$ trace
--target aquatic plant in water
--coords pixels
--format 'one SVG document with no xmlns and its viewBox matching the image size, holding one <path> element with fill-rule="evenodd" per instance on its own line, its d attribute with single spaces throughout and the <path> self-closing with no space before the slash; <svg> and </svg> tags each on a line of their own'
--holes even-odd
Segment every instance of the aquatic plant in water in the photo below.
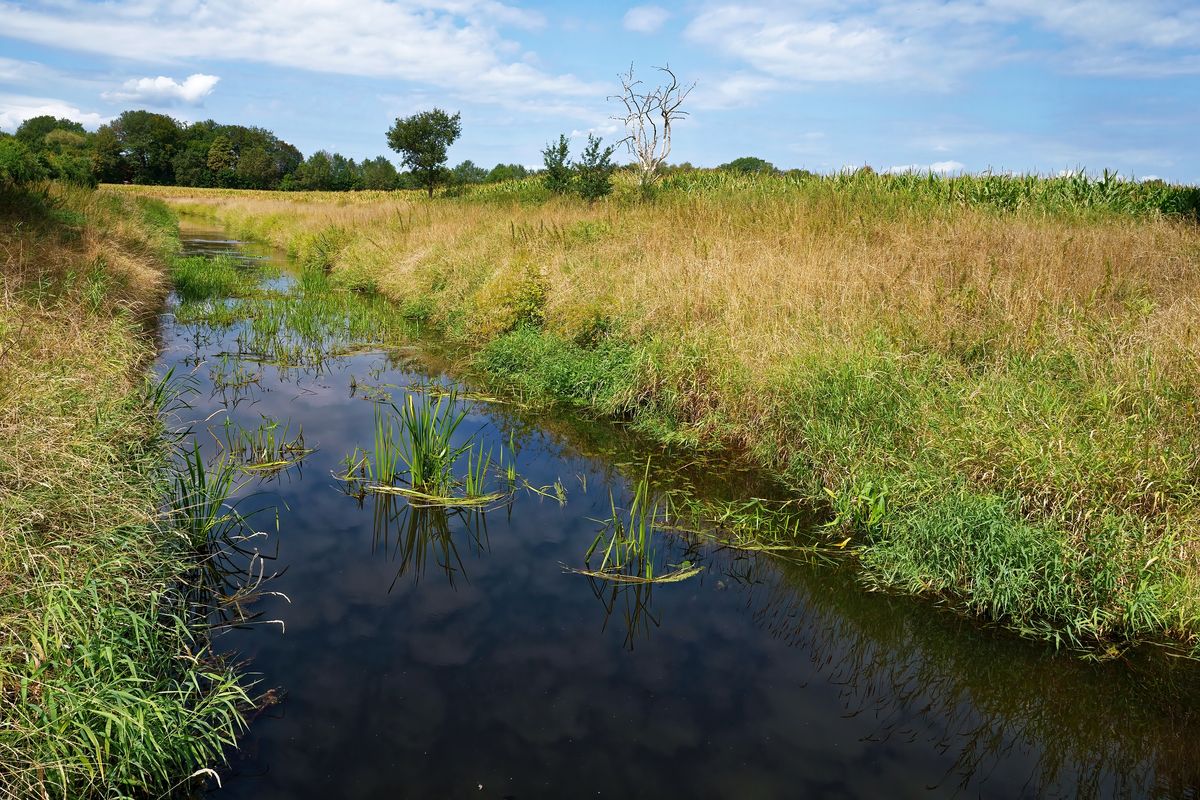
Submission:
<svg viewBox="0 0 1200 800">
<path fill-rule="evenodd" d="M 589 577 L 624 583 L 665 583 L 683 581 L 698 574 L 703 568 L 688 561 L 668 566 L 667 571 L 656 574 L 654 540 L 655 530 L 663 528 L 666 522 L 661 499 L 653 495 L 649 480 L 650 464 L 648 460 L 645 472 L 635 485 L 629 509 L 622 513 L 610 491 L 610 516 L 600 522 L 604 525 L 584 555 L 585 568 L 568 570 Z M 593 569 L 592 559 L 599 552 L 600 564 Z"/>
<path fill-rule="evenodd" d="M 451 389 L 434 397 L 423 394 L 419 402 L 411 392 L 400 405 L 390 401 L 375 408 L 373 449 L 369 452 L 358 448 L 345 458 L 343 479 L 352 487 L 351 494 L 371 493 L 404 495 L 413 505 L 487 506 L 505 497 L 507 493 L 487 490 L 488 479 L 492 472 L 493 456 L 472 435 L 460 444 L 455 444 L 455 435 L 468 414 L 455 390 Z M 454 467 L 462 460 L 466 469 L 461 479 L 454 474 Z"/>
<path fill-rule="evenodd" d="M 251 429 L 240 427 L 227 418 L 223 427 L 223 437 L 220 443 L 225 454 L 239 470 L 264 475 L 274 475 L 298 463 L 314 451 L 305 446 L 302 426 L 292 437 L 287 423 L 281 427 L 277 420 L 271 420 L 264 417 L 264 422 L 255 428 Z"/>
</svg>

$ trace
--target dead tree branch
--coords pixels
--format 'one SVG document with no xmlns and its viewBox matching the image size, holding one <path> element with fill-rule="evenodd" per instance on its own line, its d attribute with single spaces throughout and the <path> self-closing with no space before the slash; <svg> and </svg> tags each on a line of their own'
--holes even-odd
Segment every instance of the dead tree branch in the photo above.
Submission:
<svg viewBox="0 0 1200 800">
<path fill-rule="evenodd" d="M 625 111 L 612 117 L 625 125 L 627 136 L 621 141 L 638 163 L 642 185 L 646 188 L 656 180 L 660 166 L 664 164 L 671 151 L 673 124 L 689 114 L 680 108 L 694 87 L 695 83 L 683 87 L 669 65 L 655 68 L 667 77 L 662 84 L 648 89 L 634 74 L 632 63 L 628 72 L 619 75 L 623 93 L 607 98 L 619 102 Z"/>
</svg>

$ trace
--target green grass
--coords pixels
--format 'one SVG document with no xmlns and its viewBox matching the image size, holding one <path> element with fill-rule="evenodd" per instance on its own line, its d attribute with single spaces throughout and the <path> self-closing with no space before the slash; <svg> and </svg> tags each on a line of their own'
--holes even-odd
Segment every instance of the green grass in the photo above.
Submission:
<svg viewBox="0 0 1200 800">
<path fill-rule="evenodd" d="M 699 574 L 703 568 L 687 562 L 675 565 L 661 565 L 657 556 L 656 536 L 662 536 L 669 518 L 663 507 L 665 501 L 655 494 L 650 484 L 650 465 L 648 461 L 643 475 L 634 482 L 634 490 L 627 509 L 618 509 L 614 495 L 610 492 L 610 516 L 602 522 L 602 527 L 584 555 L 585 568 L 570 570 L 596 579 L 620 583 L 645 584 L 680 582 Z M 599 562 L 593 566 L 593 558 L 597 556 Z"/>
<path fill-rule="evenodd" d="M 154 345 L 142 322 L 162 301 L 161 274 L 172 244 L 170 218 L 161 205 L 53 187 L 34 203 L 7 202 L 0 240 L 10 253 L 0 297 L 0 605 L 0 796 L 45 798 L 148 797 L 186 789 L 194 776 L 221 764 L 252 703 L 236 669 L 212 651 L 203 608 L 211 598 L 199 573 L 213 558 L 220 517 L 228 512 L 222 481 L 200 464 L 174 478 L 157 412 L 180 402 L 179 385 L 144 378 Z M 160 513 L 175 484 L 174 511 Z M 196 469 L 206 475 L 203 489 L 196 484 Z"/>
<path fill-rule="evenodd" d="M 171 277 L 176 291 L 183 303 L 230 297 L 241 297 L 255 292 L 261 279 L 257 271 L 247 267 L 231 257 L 192 256 L 175 258 L 172 262 Z"/>
<path fill-rule="evenodd" d="M 291 436 L 289 424 L 280 425 L 278 421 L 264 418 L 264 422 L 252 429 L 236 426 L 228 419 L 224 422 L 221 443 L 225 457 L 241 471 L 264 476 L 276 474 L 300 462 L 314 451 L 305 445 L 302 427 Z"/>
</svg>

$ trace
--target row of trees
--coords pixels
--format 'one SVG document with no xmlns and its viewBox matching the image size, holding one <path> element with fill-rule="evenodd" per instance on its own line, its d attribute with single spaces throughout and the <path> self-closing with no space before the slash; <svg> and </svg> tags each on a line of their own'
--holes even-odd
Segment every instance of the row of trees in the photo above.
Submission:
<svg viewBox="0 0 1200 800">
<path fill-rule="evenodd" d="M 209 120 L 185 125 L 166 115 L 134 109 L 92 132 L 72 120 L 43 115 L 24 121 L 13 135 L 0 133 L 0 180 L 11 182 L 51 178 L 90 186 L 98 182 L 263 189 L 340 191 L 362 189 L 386 190 L 424 187 L 418 175 L 411 171 L 400 172 L 384 155 L 359 162 L 335 152 L 320 150 L 305 158 L 299 150 L 264 128 L 222 124 Z M 529 172 L 521 165 L 499 164 L 489 170 L 466 161 L 445 172 L 445 181 L 455 184 L 485 183 L 523 177 Z"/>
<path fill-rule="evenodd" d="M 330 190 L 423 188 L 431 195 L 440 184 L 464 185 L 525 177 L 529 171 L 517 164 L 500 164 L 489 171 L 466 160 L 453 169 L 447 168 L 447 150 L 461 135 L 461 116 L 437 108 L 396 120 L 386 134 L 387 144 L 399 154 L 406 171 L 400 172 L 383 156 L 361 162 L 324 149 L 304 158 L 298 149 L 263 128 L 219 124 L 211 119 L 186 125 L 166 115 L 142 110 L 127 111 L 92 134 L 70 120 L 41 115 L 23 123 L 12 138 L 0 133 L 0 157 L 13 165 L 9 173 L 38 174 L 83 183 L 106 182 L 261 189 Z M 692 87 L 681 85 L 669 67 L 658 68 L 669 80 L 649 89 L 634 77 L 632 68 L 621 76 L 622 94 L 616 97 L 624 111 L 618 117 L 629 134 L 623 139 L 646 188 L 663 172 L 671 147 L 672 124 L 687 115 L 680 108 Z M 614 146 L 607 146 L 591 134 L 578 161 L 571 161 L 566 136 L 544 149 L 544 184 L 554 193 L 575 192 L 590 202 L 611 193 Z"/>
</svg>

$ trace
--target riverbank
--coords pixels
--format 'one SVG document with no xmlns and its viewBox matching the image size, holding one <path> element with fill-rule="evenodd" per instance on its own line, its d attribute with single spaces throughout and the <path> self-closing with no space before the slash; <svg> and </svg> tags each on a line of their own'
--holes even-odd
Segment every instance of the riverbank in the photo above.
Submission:
<svg viewBox="0 0 1200 800">
<path fill-rule="evenodd" d="M 162 503 L 174 490 L 160 413 L 171 389 L 148 380 L 148 369 L 154 353 L 153 322 L 167 291 L 166 262 L 177 245 L 174 222 L 160 202 L 60 186 L 37 186 L 0 192 L 4 262 L 0 315 L 0 715 L 0 795 L 15 797 L 159 796 L 187 783 L 193 772 L 222 762 L 224 746 L 232 742 L 249 701 L 231 666 L 211 656 L 202 633 L 203 619 L 187 588 L 208 544 L 182 532 L 196 510 Z"/>
<path fill-rule="evenodd" d="M 864 176 L 858 183 L 760 178 L 676 183 L 645 204 L 623 196 L 595 205 L 543 198 L 521 188 L 426 201 L 403 194 L 303 194 L 135 188 L 214 217 L 234 231 L 285 247 L 305 264 L 325 266 L 338 286 L 382 291 L 409 318 L 474 353 L 474 365 L 488 380 L 531 399 L 541 397 L 629 420 L 665 441 L 697 449 L 732 447 L 747 451 L 809 503 L 828 503 L 838 542 L 849 534 L 868 586 L 936 596 L 1026 634 L 1109 656 L 1140 640 L 1166 640 L 1193 649 L 1200 633 L 1200 555 L 1196 547 L 1200 474 L 1200 353 L 1194 331 L 1200 300 L 1200 238 L 1194 220 L 1137 207 L 1046 200 L 1012 205 L 957 201 L 950 185 L 899 193 L 885 176 Z"/>
</svg>

